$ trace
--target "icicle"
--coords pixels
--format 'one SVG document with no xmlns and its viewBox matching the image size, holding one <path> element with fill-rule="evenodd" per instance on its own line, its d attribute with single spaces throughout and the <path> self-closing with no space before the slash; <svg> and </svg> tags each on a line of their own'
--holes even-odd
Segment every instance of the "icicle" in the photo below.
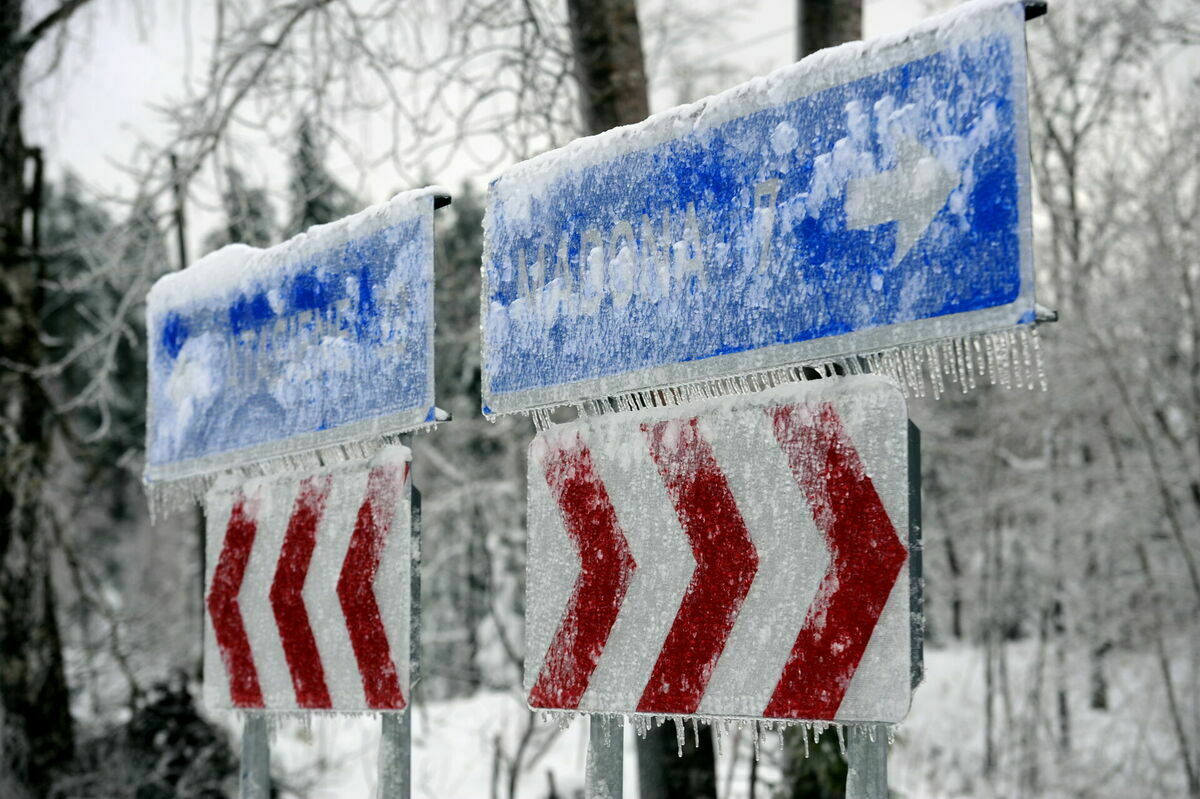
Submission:
<svg viewBox="0 0 1200 799">
<path fill-rule="evenodd" d="M 1048 390 L 1047 382 L 1041 350 L 1038 329 L 1035 325 L 1030 328 L 1030 334 L 1032 345 L 1036 376 L 1041 389 L 1044 392 Z"/>
<path fill-rule="evenodd" d="M 964 339 L 963 343 L 964 357 L 966 365 L 966 374 L 969 390 L 975 390 L 977 386 L 976 379 L 976 363 L 975 365 L 976 352 L 974 348 L 974 339 Z"/>
<path fill-rule="evenodd" d="M 937 348 L 930 344 L 927 348 L 927 356 L 928 360 L 932 393 L 935 400 L 939 399 L 944 390 L 944 385 L 941 372 L 941 365 Z"/>
<path fill-rule="evenodd" d="M 812 732 L 812 726 L 806 724 L 801 726 L 801 737 L 804 743 L 804 754 L 806 759 L 808 759 L 810 755 L 809 738 Z"/>
<path fill-rule="evenodd" d="M 1024 370 L 1024 387 L 1028 390 L 1033 390 L 1035 387 L 1033 369 L 1032 348 L 1029 333 L 1029 328 L 1023 327 L 1018 330 L 1017 335 L 1020 345 Z"/>
<path fill-rule="evenodd" d="M 995 342 L 990 334 L 984 334 L 983 339 L 983 345 L 985 350 L 987 365 L 987 375 L 990 385 L 997 385 L 998 381 L 997 357 L 995 347 Z"/>
<path fill-rule="evenodd" d="M 682 757 L 686 734 L 683 719 L 679 716 L 675 716 L 673 720 L 675 725 L 677 744 L 677 756 Z"/>
<path fill-rule="evenodd" d="M 967 381 L 967 374 L 965 354 L 961 345 L 961 339 L 955 339 L 951 341 L 951 346 L 954 356 L 955 380 L 959 384 L 960 392 L 964 394 L 968 392 Z"/>
<path fill-rule="evenodd" d="M 889 746 L 895 744 L 896 733 L 896 729 L 895 725 L 889 725 L 887 732 L 887 738 Z"/>
<path fill-rule="evenodd" d="M 844 729 L 843 725 L 839 724 L 834 725 L 838 741 L 840 754 L 844 757 L 846 753 L 846 743 Z"/>
<path fill-rule="evenodd" d="M 762 734 L 761 726 L 759 722 L 755 721 L 752 730 L 752 740 L 755 763 L 759 762 L 760 756 L 760 738 Z"/>
</svg>

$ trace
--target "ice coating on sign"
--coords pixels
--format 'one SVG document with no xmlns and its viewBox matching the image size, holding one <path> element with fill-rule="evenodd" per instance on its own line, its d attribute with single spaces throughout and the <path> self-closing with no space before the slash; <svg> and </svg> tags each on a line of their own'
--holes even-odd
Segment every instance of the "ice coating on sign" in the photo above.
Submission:
<svg viewBox="0 0 1200 799">
<path fill-rule="evenodd" d="M 485 412 L 508 412 L 914 343 L 942 337 L 960 337 L 1034 320 L 1029 230 L 1023 5 L 989 1 L 972 4 L 897 37 L 835 48 L 709 99 L 576 143 L 518 165 L 491 184 L 485 223 L 484 356 Z"/>
<path fill-rule="evenodd" d="M 434 197 L 443 190 L 434 188 L 404 194 L 333 224 L 318 227 L 265 251 L 235 244 L 221 249 L 186 270 L 162 278 L 149 292 L 147 317 L 150 343 L 146 481 L 152 483 L 209 473 L 269 458 L 399 432 L 428 422 L 432 406 L 432 218 Z"/>
<path fill-rule="evenodd" d="M 395 446 L 371 460 L 317 473 L 293 473 L 240 482 L 234 478 L 223 478 L 207 495 L 205 698 L 208 708 L 339 711 L 402 711 L 408 698 L 411 558 L 409 451 Z"/>
<path fill-rule="evenodd" d="M 526 688 L 532 708 L 667 716 L 740 717 L 849 723 L 902 721 L 912 691 L 908 554 L 908 433 L 905 403 L 896 386 L 881 378 L 862 376 L 775 388 L 753 395 L 588 419 L 542 431 L 530 446 Z M 555 488 L 573 480 L 592 487 L 573 494 Z M 611 569 L 614 589 L 604 590 L 603 570 Z M 580 519 L 590 526 L 590 536 L 577 535 Z"/>
</svg>

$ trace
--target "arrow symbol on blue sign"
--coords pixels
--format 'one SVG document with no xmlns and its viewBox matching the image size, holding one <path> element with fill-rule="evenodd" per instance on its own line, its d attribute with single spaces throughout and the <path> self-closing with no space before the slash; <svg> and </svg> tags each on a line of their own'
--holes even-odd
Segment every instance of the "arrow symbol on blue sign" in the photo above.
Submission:
<svg viewBox="0 0 1200 799">
<path fill-rule="evenodd" d="M 961 174 L 956 170 L 948 168 L 914 138 L 906 136 L 898 140 L 895 169 L 850 180 L 847 185 L 845 207 L 848 228 L 855 230 L 867 229 L 891 222 L 897 222 L 894 250 L 891 265 L 897 265 L 923 235 L 933 219 L 945 205 L 950 193 L 961 183 Z"/>
</svg>

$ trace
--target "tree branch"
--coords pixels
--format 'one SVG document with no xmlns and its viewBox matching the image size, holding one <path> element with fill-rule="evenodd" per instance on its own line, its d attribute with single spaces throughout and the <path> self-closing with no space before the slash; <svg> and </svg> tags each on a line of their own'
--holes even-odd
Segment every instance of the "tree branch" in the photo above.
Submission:
<svg viewBox="0 0 1200 799">
<path fill-rule="evenodd" d="M 22 55 L 30 50 L 48 33 L 57 26 L 64 23 L 81 7 L 90 1 L 88 0 L 64 0 L 59 7 L 45 16 L 35 24 L 22 36 L 17 45 L 18 51 Z"/>
</svg>

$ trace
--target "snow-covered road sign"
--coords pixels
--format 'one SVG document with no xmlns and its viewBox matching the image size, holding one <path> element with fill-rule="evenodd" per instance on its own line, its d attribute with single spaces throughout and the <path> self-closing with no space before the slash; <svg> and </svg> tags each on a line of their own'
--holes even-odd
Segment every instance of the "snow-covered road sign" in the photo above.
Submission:
<svg viewBox="0 0 1200 799">
<path fill-rule="evenodd" d="M 402 446 L 382 450 L 369 464 L 358 463 L 315 473 L 284 474 L 241 483 L 225 478 L 206 497 L 208 543 L 206 577 L 205 700 L 208 707 L 271 710 L 398 711 L 406 708 L 409 686 L 410 584 L 412 564 L 409 451 Z"/>
<path fill-rule="evenodd" d="M 915 664 L 911 621 L 920 614 L 919 596 L 910 595 L 909 447 L 906 403 L 896 386 L 879 377 L 853 377 L 773 388 L 758 394 L 600 417 L 555 427 L 538 435 L 530 447 L 525 687 L 532 708 L 611 713 L 718 716 L 847 722 L 900 722 L 908 711 Z"/>
<path fill-rule="evenodd" d="M 513 167 L 490 185 L 484 259 L 484 413 L 504 413 L 755 371 L 1002 329 L 1034 321 L 1030 225 L 1024 5 L 1012 0 L 979 0 L 896 36 L 831 49 L 714 97 L 576 142 Z"/>
<path fill-rule="evenodd" d="M 427 189 L 404 194 L 330 225 L 316 227 L 276 247 L 261 250 L 240 245 L 226 246 L 185 270 L 160 278 L 148 295 L 149 384 L 146 480 L 148 484 L 191 478 L 263 460 L 371 440 L 433 422 L 433 209 L 443 190 Z"/>
</svg>

